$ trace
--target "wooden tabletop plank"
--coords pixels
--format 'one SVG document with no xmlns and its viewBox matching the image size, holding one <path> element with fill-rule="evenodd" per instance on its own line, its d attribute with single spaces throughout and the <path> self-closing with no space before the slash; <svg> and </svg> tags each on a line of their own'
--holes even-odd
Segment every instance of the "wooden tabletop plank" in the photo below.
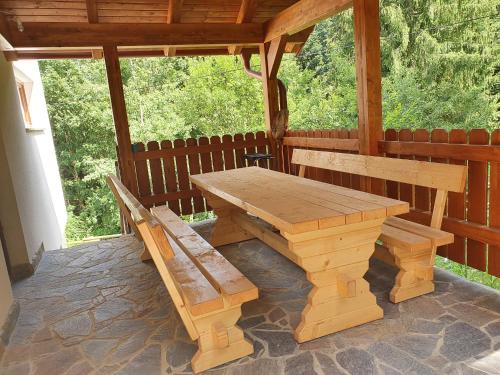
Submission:
<svg viewBox="0 0 500 375">
<path fill-rule="evenodd" d="M 256 167 L 248 168 L 191 176 L 192 182 L 202 189 L 208 191 L 237 206 L 290 233 L 298 233 L 379 218 L 408 212 L 408 204 L 400 201 L 306 179 Z"/>
</svg>

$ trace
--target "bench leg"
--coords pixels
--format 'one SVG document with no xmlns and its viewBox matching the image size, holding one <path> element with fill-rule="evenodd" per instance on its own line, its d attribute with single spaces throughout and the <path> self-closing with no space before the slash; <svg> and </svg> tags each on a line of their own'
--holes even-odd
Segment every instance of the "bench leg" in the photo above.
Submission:
<svg viewBox="0 0 500 375">
<path fill-rule="evenodd" d="M 362 278 L 369 266 L 368 261 L 364 261 L 354 264 L 318 272 L 307 272 L 307 278 L 314 286 L 308 297 L 308 302 L 302 313 L 301 321 L 295 332 L 295 339 L 299 342 L 303 342 L 382 318 L 383 310 L 377 305 L 375 296 L 370 292 L 368 283 Z"/>
<path fill-rule="evenodd" d="M 143 248 L 140 257 L 141 261 L 147 261 L 152 259 L 152 258 L 149 251 L 146 246 L 144 242 L 143 243 Z"/>
<path fill-rule="evenodd" d="M 430 249 L 416 253 L 406 250 L 394 247 L 389 247 L 390 253 L 394 256 L 396 265 L 400 270 L 396 277 L 395 284 L 390 293 L 390 299 L 392 303 L 397 303 L 425 294 L 430 293 L 434 291 L 433 274 L 433 268 L 435 248 Z"/>
<path fill-rule="evenodd" d="M 193 320 L 195 326 L 200 334 L 198 341 L 199 349 L 192 359 L 191 363 L 194 372 L 198 373 L 231 361 L 237 359 L 244 357 L 253 353 L 253 344 L 244 338 L 243 331 L 235 324 L 241 316 L 241 305 L 222 312 L 217 313 Z"/>
</svg>

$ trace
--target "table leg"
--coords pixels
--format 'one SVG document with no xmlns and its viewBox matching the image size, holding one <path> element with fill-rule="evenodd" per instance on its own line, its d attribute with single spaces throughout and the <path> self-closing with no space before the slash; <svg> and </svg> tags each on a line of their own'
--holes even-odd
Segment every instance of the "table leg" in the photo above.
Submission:
<svg viewBox="0 0 500 375">
<path fill-rule="evenodd" d="M 362 278 L 369 268 L 369 258 L 373 254 L 375 242 L 380 234 L 382 221 L 376 220 L 364 228 L 351 231 L 298 242 L 291 241 L 291 236 L 284 235 L 289 238 L 289 250 L 297 256 L 297 262 L 306 272 L 308 280 L 313 284 L 313 288 L 309 294 L 307 304 L 302 313 L 301 321 L 295 332 L 295 337 L 298 342 L 303 342 L 369 322 L 383 317 L 383 310 L 377 305 L 375 296 L 370 292 L 368 282 Z"/>
<path fill-rule="evenodd" d="M 209 242 L 214 247 L 216 247 L 239 242 L 255 238 L 254 236 L 244 230 L 237 224 L 233 221 L 232 216 L 234 212 L 244 212 L 244 211 L 228 202 L 206 191 L 202 191 L 203 195 L 206 199 L 208 203 L 213 209 L 217 219 L 213 228 Z"/>
</svg>

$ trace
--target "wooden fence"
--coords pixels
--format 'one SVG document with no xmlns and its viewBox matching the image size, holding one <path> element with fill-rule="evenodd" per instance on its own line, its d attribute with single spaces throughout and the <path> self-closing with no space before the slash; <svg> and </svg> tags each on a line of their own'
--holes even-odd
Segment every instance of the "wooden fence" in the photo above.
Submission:
<svg viewBox="0 0 500 375">
<path fill-rule="evenodd" d="M 380 152 L 387 156 L 444 163 L 468 165 L 468 174 L 466 191 L 460 194 L 450 193 L 442 229 L 455 234 L 455 243 L 439 248 L 439 254 L 452 260 L 500 277 L 500 130 L 495 131 L 490 135 L 485 129 L 475 129 L 468 132 L 460 130 L 445 131 L 437 128 L 431 132 L 421 129 L 414 131 L 406 129 L 398 131 L 390 129 L 385 132 L 385 139 L 379 143 Z M 357 131 L 342 129 L 333 131 L 291 131 L 287 133 L 284 142 L 284 169 L 286 173 L 297 174 L 298 169 L 289 163 L 294 148 L 326 149 L 342 152 L 357 152 Z M 405 216 L 414 221 L 429 224 L 433 200 L 435 192 L 425 188 L 387 181 L 386 186 L 386 196 L 408 201 L 413 210 Z M 342 173 L 309 168 L 306 177 L 359 190 L 360 184 L 358 176 Z"/>
<path fill-rule="evenodd" d="M 149 207 L 166 204 L 178 215 L 186 215 L 203 212 L 210 210 L 201 194 L 190 184 L 189 175 L 246 167 L 247 163 L 242 156 L 246 153 L 269 153 L 269 141 L 264 132 L 253 133 L 230 135 L 207 137 L 183 139 L 177 139 L 172 142 L 167 140 L 159 142 L 151 141 L 146 144 L 140 143 L 135 144 L 133 156 L 138 184 L 139 200 L 144 206 Z M 267 161 L 259 161 L 259 167 L 269 168 Z"/>
</svg>

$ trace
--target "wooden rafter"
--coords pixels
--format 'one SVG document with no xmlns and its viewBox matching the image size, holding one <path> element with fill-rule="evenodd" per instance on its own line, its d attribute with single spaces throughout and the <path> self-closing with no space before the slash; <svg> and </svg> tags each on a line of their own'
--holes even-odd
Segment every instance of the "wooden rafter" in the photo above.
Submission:
<svg viewBox="0 0 500 375">
<path fill-rule="evenodd" d="M 250 23 L 252 20 L 255 14 L 257 6 L 257 0 L 242 0 L 240 8 L 237 17 L 236 24 Z M 242 45 L 234 45 L 228 47 L 229 54 L 240 54 L 242 50 Z"/>
<path fill-rule="evenodd" d="M 88 22 L 91 23 L 98 23 L 98 13 L 97 9 L 96 0 L 86 0 L 87 16 Z"/>
<path fill-rule="evenodd" d="M 251 23 L 256 11 L 257 7 L 257 0 L 242 0 L 237 19 L 236 23 L 238 24 L 247 23 Z"/>
<path fill-rule="evenodd" d="M 169 0 L 168 3 L 168 10 L 167 23 L 171 24 L 180 22 L 182 10 L 183 0 Z"/>
<path fill-rule="evenodd" d="M 294 34 L 307 28 L 317 23 L 322 20 L 332 16 L 352 6 L 352 0 L 301 0 L 279 13 L 265 24 L 265 42 L 268 42 L 282 35 L 289 34 Z"/>
<path fill-rule="evenodd" d="M 233 44 L 250 45 L 256 45 L 263 41 L 263 30 L 260 24 L 147 24 L 137 24 L 132 27 L 126 24 L 107 24 L 99 23 L 95 24 L 77 23 L 51 23 L 31 22 L 23 23 L 24 31 L 20 32 L 14 22 L 7 22 L 7 33 L 10 37 L 9 42 L 15 48 L 92 47 L 106 45 L 129 46 L 146 46 L 157 45 L 180 46 L 225 46 Z"/>
</svg>

